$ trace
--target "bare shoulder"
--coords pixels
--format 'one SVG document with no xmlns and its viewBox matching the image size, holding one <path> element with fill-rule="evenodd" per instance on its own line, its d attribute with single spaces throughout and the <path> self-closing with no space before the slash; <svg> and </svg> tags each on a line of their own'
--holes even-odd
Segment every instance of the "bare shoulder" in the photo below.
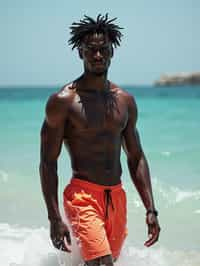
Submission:
<svg viewBox="0 0 200 266">
<path fill-rule="evenodd" d="M 69 107 L 73 97 L 73 88 L 71 83 L 64 86 L 57 92 L 51 95 L 48 100 L 46 106 L 46 119 L 48 123 L 52 126 L 55 126 L 67 119 L 67 118 Z"/>
<path fill-rule="evenodd" d="M 135 99 L 135 97 L 126 91 L 121 88 L 117 85 L 113 83 L 111 83 L 111 89 L 115 94 L 116 92 L 117 97 L 118 97 L 124 101 L 128 108 L 128 109 L 132 109 L 134 112 L 134 110 L 137 111 L 137 107 Z"/>
</svg>

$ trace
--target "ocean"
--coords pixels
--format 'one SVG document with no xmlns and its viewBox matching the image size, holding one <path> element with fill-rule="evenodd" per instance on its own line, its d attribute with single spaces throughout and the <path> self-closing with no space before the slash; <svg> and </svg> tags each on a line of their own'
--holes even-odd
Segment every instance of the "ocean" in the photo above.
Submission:
<svg viewBox="0 0 200 266">
<path fill-rule="evenodd" d="M 128 229 L 129 233 L 116 266 L 196 266 L 200 266 L 200 86 L 167 87 L 139 86 L 121 86 L 135 96 L 139 111 L 138 124 L 142 145 L 150 166 L 155 203 L 159 213 L 159 221 L 162 228 L 159 241 L 151 248 L 144 247 L 144 243 L 147 238 L 147 229 L 145 223 L 145 211 L 129 175 L 125 155 L 122 150 L 121 159 L 123 171 L 122 180 L 128 197 Z M 5 266 L 64 266 L 71 265 L 76 266 L 82 263 L 78 250 L 73 240 L 73 254 L 66 254 L 53 248 L 49 239 L 49 227 L 46 209 L 41 191 L 38 167 L 40 150 L 40 130 L 44 117 L 45 104 L 48 98 L 59 87 L 45 88 L 25 87 L 21 88 L 0 88 L 0 121 L 1 125 L 0 136 L 0 265 Z M 62 202 L 62 191 L 71 178 L 71 169 L 68 155 L 63 147 L 58 164 L 60 208 L 63 215 Z"/>
</svg>

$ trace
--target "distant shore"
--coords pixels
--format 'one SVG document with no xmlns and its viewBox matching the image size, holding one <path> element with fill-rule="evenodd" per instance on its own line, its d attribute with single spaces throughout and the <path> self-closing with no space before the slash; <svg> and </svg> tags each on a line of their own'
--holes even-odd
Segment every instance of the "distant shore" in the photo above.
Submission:
<svg viewBox="0 0 200 266">
<path fill-rule="evenodd" d="M 156 86 L 162 86 L 179 85 L 196 85 L 200 84 L 200 72 L 195 72 L 189 73 L 181 72 L 183 73 L 178 73 L 171 75 L 165 74 L 161 75 L 160 79 L 155 81 L 154 84 Z"/>
</svg>

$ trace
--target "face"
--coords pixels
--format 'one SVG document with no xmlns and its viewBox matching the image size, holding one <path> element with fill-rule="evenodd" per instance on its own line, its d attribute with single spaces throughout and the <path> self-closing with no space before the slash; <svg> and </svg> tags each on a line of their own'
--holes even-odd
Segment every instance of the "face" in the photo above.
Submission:
<svg viewBox="0 0 200 266">
<path fill-rule="evenodd" d="M 108 69 L 110 64 L 111 58 L 113 54 L 113 50 L 112 45 L 108 38 L 105 34 L 99 33 L 96 33 L 89 35 L 86 37 L 79 50 L 79 54 L 82 59 L 83 58 L 85 71 L 98 75 L 101 75 L 107 72 Z"/>
</svg>

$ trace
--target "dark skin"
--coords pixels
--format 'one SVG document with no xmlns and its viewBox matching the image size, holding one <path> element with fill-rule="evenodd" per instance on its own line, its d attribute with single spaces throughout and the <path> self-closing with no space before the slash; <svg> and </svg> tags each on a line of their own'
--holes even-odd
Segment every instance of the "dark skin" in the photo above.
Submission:
<svg viewBox="0 0 200 266">
<path fill-rule="evenodd" d="M 121 147 L 123 147 L 127 155 L 127 160 L 131 178 L 147 210 L 155 210 L 153 198 L 148 164 L 141 146 L 138 132 L 136 128 L 137 116 L 137 108 L 134 98 L 107 79 L 107 73 L 113 53 L 112 45 L 107 36 L 103 34 L 93 34 L 86 37 L 79 49 L 79 56 L 83 61 L 84 67 L 84 71 L 83 75 L 72 83 L 65 86 L 57 93 L 51 96 L 47 103 L 46 110 L 46 117 L 41 130 L 41 158 L 40 171 L 42 188 L 47 207 L 50 226 L 51 238 L 55 247 L 71 253 L 70 245 L 71 241 L 68 228 L 63 222 L 59 211 L 57 190 L 58 186 L 57 165 L 57 160 L 60 154 L 63 142 L 70 156 L 73 174 L 75 177 L 92 182 L 97 184 L 109 186 L 119 184 L 122 171 L 121 169 L 120 158 Z M 148 228 L 149 239 L 143 244 L 148 247 L 152 245 L 158 240 L 160 229 L 157 218 L 154 213 L 149 213 L 146 217 L 146 221 Z M 90 261 L 86 261 L 86 265 L 99 265 L 100 261 L 106 265 L 113 265 L 113 261 L 110 255 Z"/>
</svg>

